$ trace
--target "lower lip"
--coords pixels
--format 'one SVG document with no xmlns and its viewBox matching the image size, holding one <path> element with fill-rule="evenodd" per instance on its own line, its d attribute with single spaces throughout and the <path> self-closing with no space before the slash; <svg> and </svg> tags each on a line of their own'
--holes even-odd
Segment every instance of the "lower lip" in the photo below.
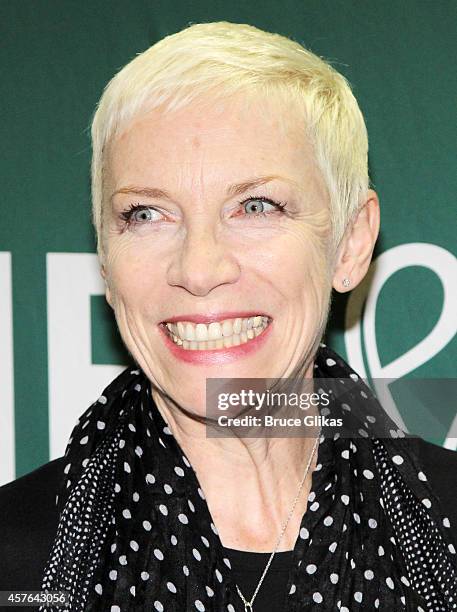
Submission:
<svg viewBox="0 0 457 612">
<path fill-rule="evenodd" d="M 261 348 L 269 336 L 273 321 L 270 321 L 266 328 L 256 337 L 243 344 L 226 348 L 207 350 L 194 350 L 184 349 L 173 341 L 160 324 L 159 326 L 160 332 L 164 339 L 166 345 L 175 357 L 182 361 L 196 365 L 217 364 L 224 364 L 233 362 L 240 358 L 248 356 Z"/>
</svg>

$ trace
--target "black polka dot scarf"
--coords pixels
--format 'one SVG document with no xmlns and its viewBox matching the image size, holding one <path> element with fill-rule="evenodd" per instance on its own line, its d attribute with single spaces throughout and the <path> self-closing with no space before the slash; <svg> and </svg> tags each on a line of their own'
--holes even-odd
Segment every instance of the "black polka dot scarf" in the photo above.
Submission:
<svg viewBox="0 0 457 612">
<path fill-rule="evenodd" d="M 70 592 L 69 610 L 111 612 L 144 611 L 189 612 L 193 611 L 244 612 L 231 571 L 197 476 L 152 399 L 149 381 L 142 371 L 127 369 L 118 376 L 78 421 L 69 440 L 61 489 L 57 497 L 60 519 L 55 540 L 44 574 L 43 588 Z M 457 610 L 457 561 L 448 518 L 444 514 L 413 449 L 416 438 L 399 430 L 361 379 L 335 352 L 321 343 L 315 361 L 315 378 L 327 378 L 335 388 L 352 381 L 342 398 L 335 393 L 326 414 L 343 416 L 357 436 L 347 437 L 322 430 L 308 504 L 296 542 L 284 609 L 288 612 L 382 610 L 388 612 Z M 372 436 L 370 430 L 375 424 L 386 431 L 384 438 Z"/>
</svg>

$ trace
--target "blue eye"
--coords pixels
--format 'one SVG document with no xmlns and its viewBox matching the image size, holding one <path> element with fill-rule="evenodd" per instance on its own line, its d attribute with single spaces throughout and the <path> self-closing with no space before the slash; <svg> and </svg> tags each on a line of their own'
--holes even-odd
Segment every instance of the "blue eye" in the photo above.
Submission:
<svg viewBox="0 0 457 612">
<path fill-rule="evenodd" d="M 256 213 L 258 213 L 265 212 L 264 208 L 267 203 L 259 199 L 260 200 L 249 200 L 249 201 L 245 203 L 245 211 L 248 212 L 250 207 L 251 208 L 251 212 Z"/>
<path fill-rule="evenodd" d="M 155 222 L 160 216 L 160 212 L 153 208 L 143 205 L 135 204 L 131 204 L 129 209 L 122 211 L 120 215 L 123 220 L 128 224 L 142 224 L 146 223 Z"/>
<path fill-rule="evenodd" d="M 140 222 L 138 223 L 144 222 L 151 221 L 153 216 L 150 208 L 148 208 L 140 209 L 134 210 L 132 213 L 131 219 L 135 222 Z"/>
<path fill-rule="evenodd" d="M 249 213 L 245 216 L 253 217 L 262 216 L 264 217 L 272 213 L 278 212 L 282 212 L 286 205 L 264 197 L 251 197 L 246 200 L 240 202 L 244 207 L 245 212 Z M 269 210 L 265 211 L 265 205 L 273 206 L 273 210 Z M 252 212 L 248 212 L 250 208 Z"/>
<path fill-rule="evenodd" d="M 280 202 L 277 202 L 269 198 L 260 196 L 258 197 L 251 197 L 238 203 L 243 206 L 245 214 L 240 216 L 254 218 L 266 217 L 276 213 L 283 214 L 287 214 L 286 205 Z M 124 222 L 126 227 L 133 225 L 142 225 L 155 223 L 161 219 L 162 213 L 153 207 L 135 203 L 131 203 L 129 208 L 120 213 L 120 217 Z M 265 211 L 266 206 L 272 207 L 272 210 Z"/>
</svg>

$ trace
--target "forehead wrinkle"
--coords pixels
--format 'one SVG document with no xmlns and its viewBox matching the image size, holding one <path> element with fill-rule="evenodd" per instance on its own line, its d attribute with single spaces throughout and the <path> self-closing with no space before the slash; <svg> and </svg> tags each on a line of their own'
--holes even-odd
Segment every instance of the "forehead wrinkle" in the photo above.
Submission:
<svg viewBox="0 0 457 612">
<path fill-rule="evenodd" d="M 156 199 L 164 199 L 176 202 L 174 198 L 175 188 L 187 183 L 196 197 L 200 194 L 202 200 L 207 198 L 203 193 L 206 180 L 207 190 L 215 192 L 215 186 L 222 193 L 225 186 L 221 179 L 221 170 L 218 164 L 211 163 L 212 149 L 206 147 L 206 141 L 209 135 L 214 145 L 214 136 L 232 135 L 233 127 L 224 124 L 208 125 L 200 117 L 189 123 L 189 132 L 182 142 L 187 144 L 191 156 L 195 153 L 194 160 L 190 159 L 185 163 L 180 163 L 172 183 L 172 192 L 162 188 L 159 183 L 158 187 L 140 184 L 130 184 L 117 190 L 111 197 L 120 192 L 146 196 Z M 313 157 L 313 149 L 307 139 L 298 138 L 296 132 L 282 130 L 283 124 L 290 124 L 291 118 L 287 116 L 287 122 L 281 112 L 275 118 L 274 125 L 281 135 L 281 141 L 288 146 L 282 151 L 276 151 L 276 155 L 280 154 L 281 160 L 288 151 L 302 149 L 304 159 L 309 153 L 311 158 L 305 161 L 302 181 L 293 173 L 294 178 L 280 175 L 282 168 L 274 168 L 273 158 L 269 160 L 269 167 L 264 170 L 278 170 L 278 173 L 266 174 L 262 173 L 262 168 L 256 168 L 261 172 L 238 183 L 231 184 L 226 190 L 229 197 L 236 196 L 274 180 L 282 181 L 292 186 L 306 203 L 311 196 L 310 189 L 317 179 L 313 175 L 317 169 Z M 238 123 L 243 123 L 242 116 L 239 112 L 233 119 Z M 185 174 L 189 171 L 193 174 L 186 179 Z M 293 120 L 292 124 L 296 127 L 298 122 Z M 201 167 L 196 169 L 195 162 Z M 319 175 L 317 183 L 321 183 Z M 327 191 L 324 184 L 324 193 Z"/>
</svg>

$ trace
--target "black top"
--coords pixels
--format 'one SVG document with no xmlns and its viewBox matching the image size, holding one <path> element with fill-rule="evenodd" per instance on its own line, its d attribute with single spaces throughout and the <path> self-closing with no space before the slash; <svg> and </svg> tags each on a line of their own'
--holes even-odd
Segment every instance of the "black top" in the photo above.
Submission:
<svg viewBox="0 0 457 612">
<path fill-rule="evenodd" d="M 0 488 L 0 590 L 40 590 L 42 575 L 55 536 L 58 520 L 55 500 L 64 465 L 64 458 L 59 458 Z M 444 516 L 449 518 L 454 539 L 457 540 L 457 508 L 456 502 L 457 480 L 457 452 L 451 451 L 417 438 L 419 458 L 433 488 L 441 502 Z M 292 561 L 292 550 L 276 554 L 255 600 L 256 607 L 263 612 L 280 612 L 286 592 L 289 568 Z M 271 553 L 254 553 L 225 549 L 231 562 L 233 576 L 246 599 L 250 601 Z M 16 611 L 30 612 L 33 608 L 14 607 Z"/>
<path fill-rule="evenodd" d="M 283 609 L 289 572 L 293 561 L 293 550 L 276 553 L 260 587 L 253 604 L 254 610 L 265 611 L 279 611 Z M 272 553 L 261 553 L 241 551 L 224 547 L 223 549 L 231 563 L 233 576 L 245 599 L 249 602 L 252 598 L 270 557 Z"/>
</svg>

